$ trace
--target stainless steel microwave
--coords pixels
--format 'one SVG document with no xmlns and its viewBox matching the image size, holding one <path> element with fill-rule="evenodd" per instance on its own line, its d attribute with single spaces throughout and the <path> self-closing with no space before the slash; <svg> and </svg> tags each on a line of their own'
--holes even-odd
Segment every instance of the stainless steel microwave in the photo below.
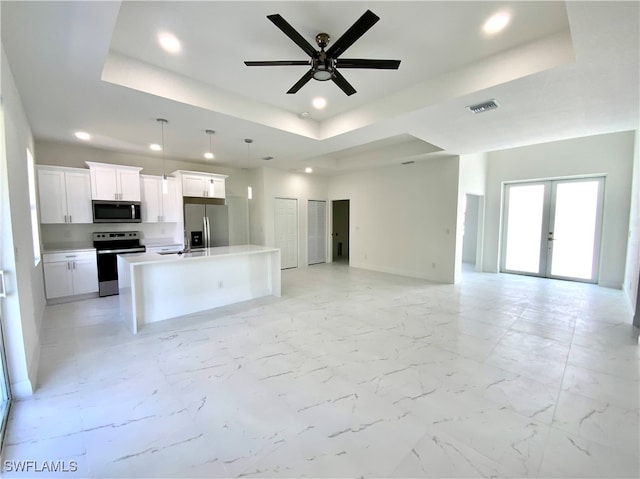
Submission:
<svg viewBox="0 0 640 479">
<path fill-rule="evenodd" d="M 141 222 L 141 203 L 130 201 L 114 201 L 92 200 L 93 219 L 93 223 L 137 223 Z"/>
</svg>

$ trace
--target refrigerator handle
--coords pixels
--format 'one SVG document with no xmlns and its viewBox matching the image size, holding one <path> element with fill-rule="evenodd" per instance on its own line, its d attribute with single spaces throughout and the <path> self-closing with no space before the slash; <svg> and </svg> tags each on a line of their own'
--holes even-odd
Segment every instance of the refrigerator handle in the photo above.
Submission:
<svg viewBox="0 0 640 479">
<path fill-rule="evenodd" d="M 206 248 L 208 247 L 208 235 L 207 228 L 206 217 L 204 217 L 202 218 L 203 226 L 203 247 Z"/>
<path fill-rule="evenodd" d="M 208 248 L 211 247 L 210 236 L 211 235 L 210 228 L 209 218 L 207 217 L 205 217 L 206 223 L 207 239 L 206 243 L 207 243 L 206 247 Z"/>
<path fill-rule="evenodd" d="M 208 235 L 206 221 L 206 217 L 204 217 L 202 218 L 203 224 L 203 247 L 206 248 L 208 247 Z"/>
</svg>

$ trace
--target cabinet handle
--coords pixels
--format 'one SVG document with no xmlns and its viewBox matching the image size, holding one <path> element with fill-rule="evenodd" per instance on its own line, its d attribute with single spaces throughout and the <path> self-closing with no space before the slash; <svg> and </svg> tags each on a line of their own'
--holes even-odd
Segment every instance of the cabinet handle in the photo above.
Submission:
<svg viewBox="0 0 640 479">
<path fill-rule="evenodd" d="M 64 215 L 64 223 L 67 223 L 67 215 Z"/>
<path fill-rule="evenodd" d="M 78 256 L 76 255 L 66 255 L 65 257 L 70 258 L 74 258 Z"/>
<path fill-rule="evenodd" d="M 69 223 L 72 223 L 72 215 L 69 215 Z"/>
<path fill-rule="evenodd" d="M 0 294 L 0 298 L 5 298 L 6 296 L 6 291 L 4 275 L 4 271 L 2 270 L 0 270 L 0 290 L 1 288 Z"/>
<path fill-rule="evenodd" d="M 75 261 L 71 262 L 73 263 L 73 270 L 77 269 L 76 268 L 76 262 Z"/>
<path fill-rule="evenodd" d="M 67 269 L 70 270 L 71 270 L 71 263 L 69 262 L 67 262 Z"/>
</svg>

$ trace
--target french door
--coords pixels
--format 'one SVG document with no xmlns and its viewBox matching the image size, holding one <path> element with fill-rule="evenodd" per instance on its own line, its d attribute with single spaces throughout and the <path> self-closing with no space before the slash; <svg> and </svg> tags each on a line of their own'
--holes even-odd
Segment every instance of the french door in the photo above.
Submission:
<svg viewBox="0 0 640 479">
<path fill-rule="evenodd" d="M 604 177 L 565 180 L 557 180 L 509 184 L 505 185 L 505 207 L 504 211 L 501 264 L 501 271 L 520 274 L 597 283 L 603 204 Z"/>
</svg>

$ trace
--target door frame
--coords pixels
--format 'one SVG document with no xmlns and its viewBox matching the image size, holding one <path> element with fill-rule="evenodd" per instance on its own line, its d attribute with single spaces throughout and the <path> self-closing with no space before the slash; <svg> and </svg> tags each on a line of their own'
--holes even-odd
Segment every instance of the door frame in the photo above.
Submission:
<svg viewBox="0 0 640 479">
<path fill-rule="evenodd" d="M 501 220 L 500 243 L 500 272 L 546 278 L 597 284 L 599 279 L 599 269 L 601 253 L 602 231 L 604 212 L 604 203 L 606 180 L 606 175 L 597 174 L 576 177 L 554 178 L 535 180 L 524 180 L 508 182 L 503 182 L 502 194 L 503 198 L 503 208 Z M 548 239 L 548 233 L 552 231 L 555 213 L 556 187 L 558 183 L 582 182 L 583 181 L 599 181 L 599 195 L 596 213 L 595 238 L 593 249 L 592 269 L 593 273 L 591 279 L 584 279 L 580 278 L 551 275 L 552 256 L 553 252 Z M 507 269 L 505 265 L 506 259 L 506 244 L 508 225 L 509 199 L 508 188 L 513 186 L 536 185 L 545 185 L 543 200 L 543 212 L 540 239 L 540 255 L 538 273 L 525 272 Z"/>
</svg>

